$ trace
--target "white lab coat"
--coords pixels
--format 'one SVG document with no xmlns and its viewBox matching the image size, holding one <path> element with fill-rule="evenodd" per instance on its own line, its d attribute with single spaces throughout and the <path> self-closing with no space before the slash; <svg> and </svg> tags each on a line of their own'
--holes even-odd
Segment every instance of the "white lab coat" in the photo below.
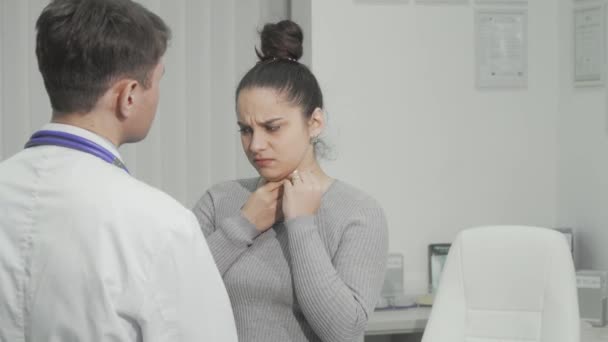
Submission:
<svg viewBox="0 0 608 342">
<path fill-rule="evenodd" d="M 198 341 L 238 341 L 229 300 L 221 278 L 194 215 L 167 195 L 137 180 L 121 169 L 87 153 L 56 146 L 40 146 L 24 150 L 0 164 L 0 341 Z M 82 136 L 99 144 L 119 156 L 112 144 L 95 134 L 72 126 L 49 124 L 44 129 L 59 130 Z"/>
</svg>

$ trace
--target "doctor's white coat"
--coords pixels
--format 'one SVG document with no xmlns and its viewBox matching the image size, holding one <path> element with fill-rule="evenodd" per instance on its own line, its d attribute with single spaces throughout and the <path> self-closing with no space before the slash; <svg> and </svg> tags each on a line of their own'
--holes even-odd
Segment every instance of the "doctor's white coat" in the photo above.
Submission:
<svg viewBox="0 0 608 342">
<path fill-rule="evenodd" d="M 41 146 L 24 150 L 0 164 L 0 341 L 220 341 L 237 341 L 236 332 L 229 300 L 220 276 L 195 218 L 192 213 L 167 195 L 137 180 L 121 169 L 87 153 L 56 146 Z M 100 144 L 118 156 L 118 152 L 109 142 L 90 132 L 71 126 L 51 124 L 43 128 L 63 131 L 81 136 Z"/>
</svg>

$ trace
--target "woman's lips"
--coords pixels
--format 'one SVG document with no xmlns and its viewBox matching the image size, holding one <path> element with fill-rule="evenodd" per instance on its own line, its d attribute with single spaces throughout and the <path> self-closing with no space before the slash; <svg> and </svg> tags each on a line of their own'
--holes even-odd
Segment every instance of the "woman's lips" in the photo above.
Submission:
<svg viewBox="0 0 608 342">
<path fill-rule="evenodd" d="M 274 160 L 273 159 L 265 158 L 257 158 L 253 160 L 255 161 L 256 166 L 261 167 L 267 167 L 271 165 Z"/>
</svg>

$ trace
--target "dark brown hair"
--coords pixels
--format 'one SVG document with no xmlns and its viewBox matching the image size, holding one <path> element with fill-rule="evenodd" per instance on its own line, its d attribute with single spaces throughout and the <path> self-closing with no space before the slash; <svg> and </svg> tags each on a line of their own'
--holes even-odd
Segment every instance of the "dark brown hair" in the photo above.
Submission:
<svg viewBox="0 0 608 342">
<path fill-rule="evenodd" d="M 85 112 L 90 111 L 115 80 L 121 77 L 133 78 L 148 88 L 151 74 L 165 52 L 171 34 L 169 29 L 162 19 L 139 4 L 129 0 L 53 0 L 45 8 L 37 21 L 36 53 L 39 67 L 53 109 L 56 113 Z"/>
<path fill-rule="evenodd" d="M 255 50 L 260 60 L 256 65 L 249 70 L 241 80 L 236 90 L 236 99 L 243 89 L 255 87 L 265 87 L 274 89 L 285 95 L 291 103 L 300 107 L 306 117 L 310 117 L 316 108 L 323 108 L 323 96 L 317 80 L 307 66 L 298 62 L 303 53 L 302 45 L 303 35 L 301 28 L 291 20 L 285 20 L 274 24 L 266 24 L 260 33 L 261 41 L 261 51 Z"/>
</svg>

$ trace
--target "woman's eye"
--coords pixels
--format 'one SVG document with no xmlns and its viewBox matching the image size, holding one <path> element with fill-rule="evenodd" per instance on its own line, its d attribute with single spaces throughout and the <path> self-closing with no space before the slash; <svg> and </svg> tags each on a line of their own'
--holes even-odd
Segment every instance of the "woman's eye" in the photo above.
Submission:
<svg viewBox="0 0 608 342">
<path fill-rule="evenodd" d="M 242 134 L 250 134 L 252 132 L 251 128 L 247 127 L 240 127 L 238 131 Z"/>
<path fill-rule="evenodd" d="M 268 125 L 267 130 L 271 132 L 275 132 L 275 131 L 279 130 L 280 126 L 276 125 L 278 126 L 269 126 Z"/>
</svg>

